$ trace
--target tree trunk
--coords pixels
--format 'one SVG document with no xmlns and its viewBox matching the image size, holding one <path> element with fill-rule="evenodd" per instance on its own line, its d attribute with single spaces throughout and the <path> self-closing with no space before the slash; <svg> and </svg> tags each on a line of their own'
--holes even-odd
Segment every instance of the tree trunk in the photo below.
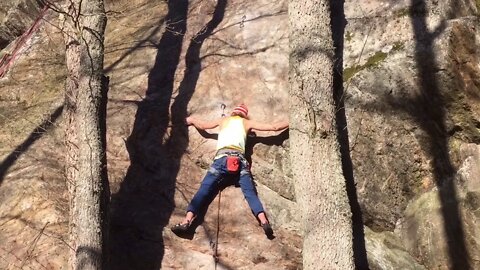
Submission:
<svg viewBox="0 0 480 270">
<path fill-rule="evenodd" d="M 351 212 L 347 196 L 345 179 L 342 173 L 341 155 L 335 125 L 335 109 L 333 91 L 333 81 L 334 51 L 330 21 L 330 6 L 328 0 L 306 0 L 302 1 L 291 1 L 289 6 L 290 42 L 290 140 L 291 144 L 290 153 L 297 202 L 302 212 L 303 250 L 303 269 L 354 269 L 352 239 L 352 227 Z"/>
<path fill-rule="evenodd" d="M 66 137 L 67 152 L 66 157 L 66 174 L 69 191 L 70 215 L 70 238 L 71 246 L 70 265 L 72 269 L 101 269 L 105 259 L 103 250 L 106 236 L 107 216 L 107 206 L 109 199 L 109 190 L 106 170 L 105 113 L 106 105 L 107 81 L 103 74 L 104 42 L 104 33 L 106 25 L 106 18 L 103 0 L 73 0 L 68 3 L 67 14 L 62 15 L 64 23 L 64 38 L 66 45 L 66 60 L 68 72 L 65 95 Z"/>
</svg>

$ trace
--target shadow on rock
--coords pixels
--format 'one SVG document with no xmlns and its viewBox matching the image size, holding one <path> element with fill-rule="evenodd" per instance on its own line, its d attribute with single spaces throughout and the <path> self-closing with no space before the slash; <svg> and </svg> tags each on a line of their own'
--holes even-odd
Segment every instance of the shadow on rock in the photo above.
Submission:
<svg viewBox="0 0 480 270">
<path fill-rule="evenodd" d="M 165 19 L 166 28 L 157 47 L 157 53 L 154 65 L 148 76 L 148 87 L 145 98 L 139 103 L 132 132 L 126 142 L 128 152 L 130 156 L 131 164 L 118 192 L 112 196 L 111 211 L 110 242 L 110 257 L 112 269 L 160 269 L 164 254 L 164 246 L 162 232 L 167 223 L 174 208 L 175 177 L 178 171 L 171 170 L 177 161 L 171 159 L 172 154 L 162 140 L 167 132 L 169 121 L 169 107 L 173 91 L 174 75 L 180 60 L 181 49 L 187 26 L 188 0 L 177 0 L 168 2 L 169 11 Z"/>
<path fill-rule="evenodd" d="M 164 252 L 163 229 L 167 224 L 175 207 L 174 198 L 177 175 L 180 169 L 180 161 L 188 146 L 188 130 L 183 121 L 187 115 L 187 106 L 195 90 L 201 70 L 200 50 L 203 43 L 223 19 L 227 0 L 218 1 L 210 21 L 192 39 L 185 55 L 186 70 L 171 107 L 171 116 L 169 112 L 174 90 L 174 76 L 179 63 L 182 45 L 187 26 L 188 0 L 175 0 L 168 3 L 169 11 L 165 20 L 167 26 L 159 44 L 155 64 L 149 74 L 146 96 L 139 104 L 132 133 L 127 141 L 127 149 L 130 155 L 131 164 L 117 194 L 112 197 L 111 224 L 111 257 L 113 269 L 161 269 Z"/>
</svg>

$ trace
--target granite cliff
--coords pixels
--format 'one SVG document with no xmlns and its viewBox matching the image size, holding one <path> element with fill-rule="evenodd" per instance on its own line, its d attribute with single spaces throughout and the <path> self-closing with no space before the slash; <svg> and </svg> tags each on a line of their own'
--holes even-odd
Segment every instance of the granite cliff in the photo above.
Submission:
<svg viewBox="0 0 480 270">
<path fill-rule="evenodd" d="M 107 1 L 108 21 L 106 40 L 105 70 L 110 79 L 107 122 L 108 167 L 112 193 L 110 243 L 112 269 L 213 269 L 215 264 L 212 255 L 220 217 L 219 250 L 219 269 L 301 269 L 301 239 L 288 157 L 289 141 L 287 132 L 251 134 L 249 138 L 253 172 L 259 193 L 274 227 L 276 238 L 271 241 L 264 236 L 238 188 L 229 187 L 211 204 L 208 214 L 192 240 L 178 239 L 168 228 L 182 218 L 186 205 L 198 187 L 215 151 L 215 130 L 203 133 L 194 129 L 172 130 L 169 122 L 191 113 L 210 120 L 223 114 L 221 104 L 226 104 L 226 112 L 240 102 L 246 103 L 254 120 L 270 121 L 288 117 L 288 1 L 180 1 L 120 0 Z M 473 0 L 451 1 L 370 1 L 345 1 L 344 55 L 343 66 L 346 117 L 352 170 L 364 225 L 364 237 L 370 269 L 451 269 L 461 267 L 480 268 L 480 61 L 479 2 Z M 64 49 L 57 14 L 49 10 L 36 33 L 22 45 L 21 53 L 0 81 L 0 150 L 0 269 L 67 269 L 68 208 L 62 161 L 64 153 L 62 112 L 64 71 Z M 4 54 L 38 16 L 41 6 L 36 1 L 18 0 L 16 5 L 0 5 L 0 47 Z"/>
</svg>

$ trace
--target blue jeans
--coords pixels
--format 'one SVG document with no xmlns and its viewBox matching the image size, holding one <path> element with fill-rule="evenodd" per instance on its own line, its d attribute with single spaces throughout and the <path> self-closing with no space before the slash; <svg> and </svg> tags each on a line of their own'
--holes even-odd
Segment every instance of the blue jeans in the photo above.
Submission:
<svg viewBox="0 0 480 270">
<path fill-rule="evenodd" d="M 214 160 L 214 161 L 203 180 L 199 189 L 191 201 L 187 209 L 187 212 L 191 212 L 196 215 L 205 213 L 208 206 L 213 200 L 220 190 L 228 185 L 238 183 L 253 213 L 257 217 L 259 213 L 264 212 L 264 209 L 258 197 L 256 189 L 254 185 L 248 163 L 244 157 L 240 156 L 241 161 L 240 172 L 235 174 L 232 174 L 227 171 L 226 162 L 227 157 L 225 156 Z"/>
</svg>

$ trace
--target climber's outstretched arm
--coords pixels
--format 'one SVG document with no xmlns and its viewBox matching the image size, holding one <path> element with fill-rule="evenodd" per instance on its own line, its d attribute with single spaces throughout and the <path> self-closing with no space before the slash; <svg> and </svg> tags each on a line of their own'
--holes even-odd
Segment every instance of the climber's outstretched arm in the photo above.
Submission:
<svg viewBox="0 0 480 270">
<path fill-rule="evenodd" d="M 223 118 L 219 118 L 214 120 L 202 120 L 192 116 L 190 116 L 185 119 L 186 124 L 195 126 L 198 129 L 204 130 L 207 129 L 211 129 L 215 128 L 219 126 Z"/>
<path fill-rule="evenodd" d="M 251 120 L 247 120 L 245 123 L 246 127 L 247 130 L 268 131 L 279 131 L 285 129 L 289 127 L 289 122 L 285 120 L 283 121 L 271 123 L 263 123 Z"/>
</svg>

